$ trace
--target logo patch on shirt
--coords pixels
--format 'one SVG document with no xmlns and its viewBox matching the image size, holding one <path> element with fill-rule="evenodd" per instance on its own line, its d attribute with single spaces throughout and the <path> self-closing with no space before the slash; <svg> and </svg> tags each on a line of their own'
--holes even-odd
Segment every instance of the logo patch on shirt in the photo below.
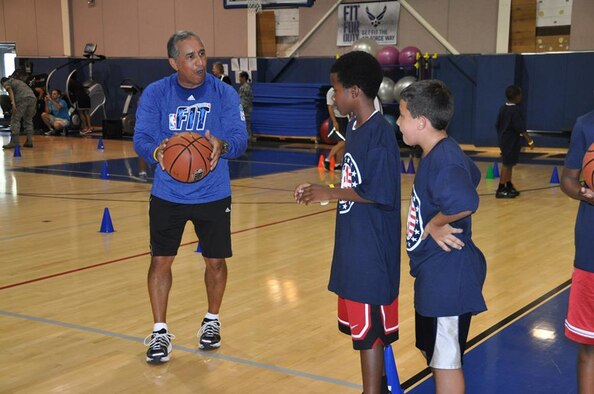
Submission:
<svg viewBox="0 0 594 394">
<path fill-rule="evenodd" d="M 187 99 L 187 101 L 195 101 L 195 99 L 193 95 L 190 95 Z"/>
<path fill-rule="evenodd" d="M 424 230 L 421 213 L 421 203 L 416 193 L 416 191 L 413 184 L 413 186 L 410 205 L 407 220 L 407 229 L 406 238 L 407 250 L 410 251 L 414 250 L 420 243 Z"/>
<path fill-rule="evenodd" d="M 179 106 L 176 111 L 176 113 L 169 114 L 169 129 L 173 131 L 201 131 L 205 129 L 206 120 L 211 108 L 211 103 L 198 103 L 190 106 Z"/>
<path fill-rule="evenodd" d="M 341 180 L 341 188 L 344 189 L 356 188 L 361 182 L 361 175 L 358 168 L 357 164 L 349 152 L 344 155 L 343 162 Z M 343 214 L 348 213 L 354 204 L 354 201 L 339 200 L 338 204 L 339 210 L 339 214 Z"/>
</svg>

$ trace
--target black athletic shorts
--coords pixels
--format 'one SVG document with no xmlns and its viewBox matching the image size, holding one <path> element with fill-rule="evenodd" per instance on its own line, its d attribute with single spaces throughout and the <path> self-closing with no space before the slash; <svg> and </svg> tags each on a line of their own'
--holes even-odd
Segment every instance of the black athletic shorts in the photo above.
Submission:
<svg viewBox="0 0 594 394">
<path fill-rule="evenodd" d="M 510 133 L 505 133 L 499 137 L 499 143 L 502 156 L 502 163 L 507 166 L 512 166 L 518 164 L 521 147 L 521 143 L 520 136 Z"/>
<path fill-rule="evenodd" d="M 151 256 L 175 256 L 180 245 L 184 229 L 187 221 L 192 221 L 199 241 L 203 256 L 209 258 L 227 258 L 232 256 L 230 227 L 231 207 L 231 197 L 203 204 L 181 204 L 167 201 L 151 195 L 149 212 L 150 226 L 150 238 Z"/>
</svg>

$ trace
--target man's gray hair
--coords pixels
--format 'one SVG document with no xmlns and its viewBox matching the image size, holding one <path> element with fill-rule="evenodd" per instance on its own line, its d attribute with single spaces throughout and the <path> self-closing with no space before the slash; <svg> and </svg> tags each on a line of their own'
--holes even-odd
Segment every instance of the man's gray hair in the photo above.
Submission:
<svg viewBox="0 0 594 394">
<path fill-rule="evenodd" d="M 167 49 L 168 57 L 173 59 L 177 58 L 179 54 L 179 50 L 177 47 L 177 43 L 187 39 L 193 37 L 202 42 L 199 36 L 194 33 L 190 31 L 176 31 L 169 39 L 167 45 Z"/>
</svg>

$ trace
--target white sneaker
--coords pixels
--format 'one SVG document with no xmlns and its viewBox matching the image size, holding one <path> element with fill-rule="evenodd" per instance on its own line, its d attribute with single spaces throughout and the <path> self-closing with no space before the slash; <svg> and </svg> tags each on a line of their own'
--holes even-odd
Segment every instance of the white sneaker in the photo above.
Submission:
<svg viewBox="0 0 594 394">
<path fill-rule="evenodd" d="M 164 328 L 157 332 L 153 332 L 144 339 L 144 345 L 149 347 L 146 353 L 146 361 L 149 363 L 163 363 L 169 361 L 172 350 L 171 340 L 176 337 Z"/>
</svg>

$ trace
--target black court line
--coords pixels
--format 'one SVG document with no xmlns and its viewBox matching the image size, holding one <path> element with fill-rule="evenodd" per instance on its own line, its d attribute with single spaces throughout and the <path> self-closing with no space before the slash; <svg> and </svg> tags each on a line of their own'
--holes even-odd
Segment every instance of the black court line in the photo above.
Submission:
<svg viewBox="0 0 594 394">
<path fill-rule="evenodd" d="M 509 324 L 526 314 L 531 310 L 543 303 L 550 298 L 556 295 L 566 288 L 571 284 L 571 279 L 569 279 L 533 301 L 508 316 L 468 341 L 467 342 L 467 350 L 477 345 Z M 431 369 L 427 367 L 404 382 L 401 385 L 403 389 L 407 389 L 416 384 L 431 374 Z"/>
</svg>

